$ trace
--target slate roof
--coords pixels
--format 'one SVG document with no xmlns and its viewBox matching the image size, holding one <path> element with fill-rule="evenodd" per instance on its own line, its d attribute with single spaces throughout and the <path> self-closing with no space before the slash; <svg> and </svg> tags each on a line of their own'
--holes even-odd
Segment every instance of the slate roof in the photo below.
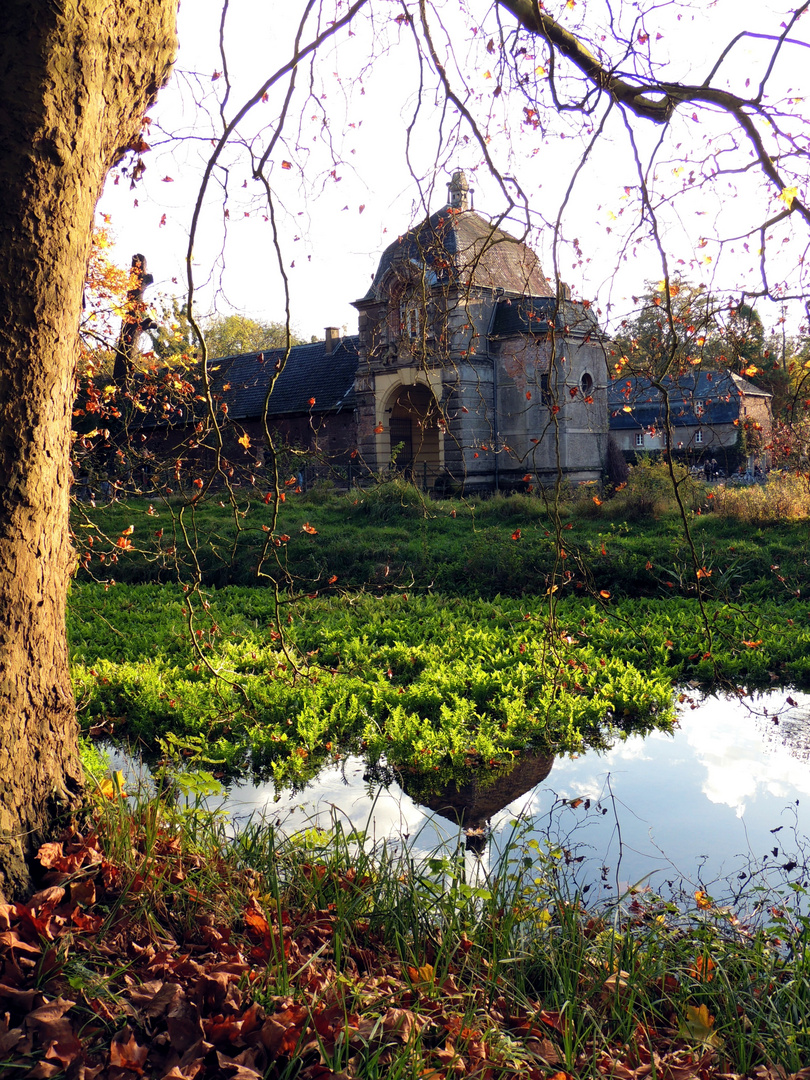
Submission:
<svg viewBox="0 0 810 1080">
<path fill-rule="evenodd" d="M 268 415 L 275 416 L 316 413 L 334 413 L 353 408 L 355 404 L 354 383 L 358 363 L 357 336 L 351 336 L 334 343 L 331 354 L 327 353 L 325 340 L 292 347 L 286 364 L 277 381 L 270 399 Z M 267 389 L 279 363 L 283 360 L 285 349 L 272 349 L 261 352 L 214 359 L 209 362 L 211 387 L 218 408 L 224 403 L 228 405 L 227 415 L 230 420 L 243 420 L 262 417 Z M 203 419 L 206 414 L 206 405 L 200 394 L 172 402 L 170 410 L 148 409 L 141 422 L 143 427 L 182 426 Z M 185 376 L 197 390 L 201 390 L 201 371 L 192 369 Z"/>
<path fill-rule="evenodd" d="M 507 297 L 498 301 L 491 330 L 491 337 L 503 337 L 531 333 L 544 333 L 552 329 L 562 330 L 566 328 L 571 331 L 584 333 L 598 331 L 598 323 L 593 313 L 582 304 L 565 300 L 558 306 L 556 297 L 539 296 L 524 296 L 516 298 Z"/>
<path fill-rule="evenodd" d="M 371 300 L 379 297 L 380 286 L 392 266 L 403 262 L 426 268 L 429 273 L 429 284 L 472 284 L 492 288 L 502 288 L 513 295 L 554 296 L 554 291 L 546 280 L 538 257 L 526 244 L 511 236 L 472 210 L 461 210 L 445 207 L 399 238 L 383 252 L 372 287 L 363 299 Z"/>
<path fill-rule="evenodd" d="M 771 397 L 769 393 L 743 378 L 728 371 L 702 371 L 674 378 L 667 376 L 662 380 L 669 397 L 671 423 L 675 426 L 688 426 L 732 423 L 739 417 L 742 398 L 746 396 Z M 615 430 L 653 427 L 662 423 L 665 416 L 662 393 L 645 378 L 627 376 L 615 379 L 608 386 L 609 420 L 611 428 Z M 701 412 L 696 411 L 700 402 Z M 632 411 L 624 411 L 628 405 Z"/>
<path fill-rule="evenodd" d="M 292 347 L 271 395 L 267 415 L 277 416 L 314 412 L 318 413 L 343 411 L 355 406 L 354 383 L 358 362 L 358 336 L 349 336 L 335 343 L 331 353 L 327 353 L 325 340 Z M 284 356 L 285 350 L 276 349 L 213 360 L 209 365 L 214 390 L 228 406 L 229 419 L 240 420 L 262 416 L 269 384 Z M 314 405 L 310 405 L 310 398 L 315 398 Z"/>
</svg>

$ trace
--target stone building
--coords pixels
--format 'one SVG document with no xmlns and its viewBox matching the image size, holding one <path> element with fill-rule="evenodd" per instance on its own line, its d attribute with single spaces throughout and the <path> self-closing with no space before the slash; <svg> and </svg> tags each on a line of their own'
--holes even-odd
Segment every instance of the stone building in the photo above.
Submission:
<svg viewBox="0 0 810 1080">
<path fill-rule="evenodd" d="M 750 465 L 772 438 L 771 394 L 744 378 L 727 370 L 691 372 L 674 377 L 666 376 L 662 381 L 668 402 L 668 419 L 665 407 L 664 394 L 646 378 L 624 375 L 611 382 L 609 389 L 610 431 L 624 453 L 661 451 L 669 446 L 695 462 L 714 457 L 726 472 Z"/>
<path fill-rule="evenodd" d="M 216 409 L 227 422 L 227 457 L 253 471 L 260 466 L 265 423 L 278 440 L 306 454 L 296 459 L 307 476 L 330 475 L 354 480 L 395 469 L 426 489 L 440 491 L 512 489 L 551 483 L 558 475 L 576 482 L 601 480 L 608 433 L 606 363 L 599 327 L 587 304 L 573 302 L 565 289 L 552 289 L 533 250 L 472 209 L 466 176 L 458 171 L 449 185 L 449 204 L 403 235 L 383 252 L 370 290 L 354 304 L 359 314 L 359 335 L 347 337 L 328 327 L 324 341 L 291 348 L 212 360 L 209 370 Z M 184 429 L 199 424 L 204 411 L 199 398 L 151 420 L 169 446 L 182 441 Z M 204 440 L 195 438 L 197 459 L 204 456 Z"/>
<path fill-rule="evenodd" d="M 601 479 L 607 439 L 606 365 L 598 325 L 587 305 L 572 302 L 564 289 L 558 299 L 531 249 L 470 208 L 470 188 L 462 171 L 453 175 L 447 205 L 390 245 L 384 252 L 369 292 L 354 304 L 359 313 L 359 359 L 355 386 L 358 446 L 364 460 L 379 471 L 391 462 L 432 486 L 462 486 L 467 490 L 517 487 L 530 482 L 550 483 L 559 472 L 577 482 Z"/>
</svg>

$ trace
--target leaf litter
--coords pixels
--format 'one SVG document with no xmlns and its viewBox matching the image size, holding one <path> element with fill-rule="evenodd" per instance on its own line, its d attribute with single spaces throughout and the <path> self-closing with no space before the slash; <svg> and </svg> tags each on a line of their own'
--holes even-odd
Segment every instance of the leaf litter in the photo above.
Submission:
<svg viewBox="0 0 810 1080">
<path fill-rule="evenodd" d="M 810 1067 L 791 1074 L 762 1060 L 746 1074 L 732 1072 L 707 1013 L 689 1024 L 655 1027 L 641 1018 L 625 1043 L 582 1045 L 565 1059 L 570 1019 L 542 1003 L 511 995 L 500 978 L 492 979 L 484 959 L 476 969 L 466 934 L 459 935 L 459 969 L 438 973 L 426 942 L 424 965 L 404 966 L 367 919 L 358 917 L 336 956 L 336 908 L 296 910 L 262 898 L 249 871 L 241 884 L 247 898 L 233 919 L 215 917 L 215 899 L 186 890 L 196 908 L 189 919 L 178 920 L 153 884 L 183 882 L 199 868 L 201 856 L 184 851 L 168 832 L 146 845 L 133 822 L 132 849 L 126 864 L 107 855 L 99 831 L 110 826 L 97 820 L 82 832 L 74 823 L 58 841 L 44 844 L 38 853 L 45 886 L 25 903 L 0 904 L 0 1078 L 126 1080 L 153 1076 L 169 1080 L 276 1080 L 293 1074 L 301 1080 L 349 1080 L 354 1077 L 381 1076 L 398 1061 L 412 1059 L 413 1074 L 434 1080 L 471 1075 L 486 1080 L 574 1080 L 578 1077 L 679 1080 L 810 1080 Z"/>
</svg>

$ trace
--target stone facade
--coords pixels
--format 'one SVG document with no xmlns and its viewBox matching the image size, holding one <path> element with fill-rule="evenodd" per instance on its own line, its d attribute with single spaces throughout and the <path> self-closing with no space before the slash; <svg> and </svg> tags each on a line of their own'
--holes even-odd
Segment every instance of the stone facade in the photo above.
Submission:
<svg viewBox="0 0 810 1080">
<path fill-rule="evenodd" d="M 358 371 L 355 386 L 359 447 L 363 460 L 376 472 L 393 464 L 435 487 L 474 489 L 510 488 L 553 481 L 558 474 L 578 482 L 601 479 L 607 439 L 606 365 L 600 331 L 588 307 L 552 290 L 533 251 L 469 208 L 469 191 L 463 173 L 454 174 L 448 206 L 400 238 L 384 252 L 369 293 L 354 304 L 359 313 Z"/>
</svg>

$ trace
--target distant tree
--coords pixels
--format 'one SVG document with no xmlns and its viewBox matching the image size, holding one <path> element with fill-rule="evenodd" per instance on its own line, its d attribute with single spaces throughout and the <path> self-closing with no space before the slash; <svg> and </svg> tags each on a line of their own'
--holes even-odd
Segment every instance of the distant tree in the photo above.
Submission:
<svg viewBox="0 0 810 1080">
<path fill-rule="evenodd" d="M 284 348 L 288 345 L 304 344 L 304 340 L 291 328 L 288 341 L 286 324 L 279 322 L 266 322 L 238 314 L 215 316 L 200 323 L 205 337 L 209 359 L 256 352 L 266 349 Z M 189 321 L 185 307 L 173 299 L 164 305 L 162 317 L 158 318 L 158 327 L 150 332 L 153 351 L 158 359 L 165 362 L 178 358 L 195 359 L 199 353 L 199 341 Z"/>
<path fill-rule="evenodd" d="M 274 322 L 267 323 L 241 315 L 235 314 L 224 316 L 216 316 L 203 324 L 209 358 L 223 357 L 255 352 L 265 349 L 285 348 L 289 345 L 304 344 L 304 339 L 291 329 L 289 335 L 287 327 L 284 323 Z"/>
<path fill-rule="evenodd" d="M 669 283 L 661 282 L 643 295 L 636 318 L 626 320 L 614 339 L 611 375 L 636 374 L 653 378 L 681 374 L 698 368 L 727 369 L 750 378 L 760 376 L 768 368 L 764 329 L 758 312 L 746 303 L 735 304 L 713 297 L 705 287 L 680 279 L 673 279 Z"/>
<path fill-rule="evenodd" d="M 639 306 L 636 318 L 625 320 L 614 340 L 611 375 L 616 376 L 629 373 L 658 378 L 707 363 L 714 366 L 720 355 L 721 343 L 716 309 L 706 288 L 680 279 L 673 279 L 667 284 L 663 282 L 651 287 L 638 301 Z"/>
<path fill-rule="evenodd" d="M 179 361 L 191 362 L 195 358 L 198 348 L 196 336 L 188 319 L 186 308 L 175 298 L 164 298 L 161 302 L 155 319 L 157 326 L 148 332 L 151 343 L 151 350 L 157 360 L 163 364 Z"/>
</svg>

